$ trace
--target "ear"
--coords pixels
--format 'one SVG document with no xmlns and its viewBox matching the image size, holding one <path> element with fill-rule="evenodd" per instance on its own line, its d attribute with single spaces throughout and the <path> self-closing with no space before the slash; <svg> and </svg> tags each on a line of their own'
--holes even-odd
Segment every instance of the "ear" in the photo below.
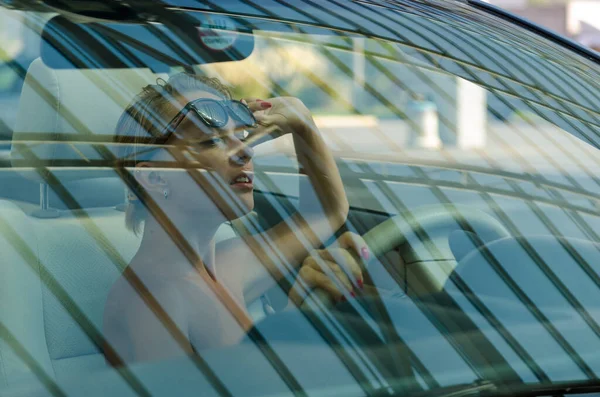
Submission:
<svg viewBox="0 0 600 397">
<path fill-rule="evenodd" d="M 162 175 L 161 171 L 159 169 L 152 167 L 155 165 L 150 162 L 141 162 L 136 164 L 136 168 L 134 171 L 134 175 L 139 184 L 148 192 L 162 192 L 167 185 L 165 180 Z"/>
</svg>

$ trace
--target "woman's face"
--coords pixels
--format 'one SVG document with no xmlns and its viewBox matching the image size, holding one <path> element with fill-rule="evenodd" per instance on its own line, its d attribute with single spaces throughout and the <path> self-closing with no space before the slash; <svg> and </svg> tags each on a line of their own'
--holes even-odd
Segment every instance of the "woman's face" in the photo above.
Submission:
<svg viewBox="0 0 600 397">
<path fill-rule="evenodd" d="M 242 141 L 247 133 L 241 128 L 236 129 L 234 121 L 230 118 L 227 124 L 219 129 L 207 127 L 192 110 L 179 125 L 168 143 L 180 147 L 181 151 L 195 168 L 209 171 L 204 173 L 206 184 L 202 189 L 186 172 L 164 172 L 164 179 L 169 191 L 169 201 L 188 214 L 199 213 L 203 215 L 215 210 L 214 205 L 229 219 L 234 219 L 252 210 L 254 206 L 253 191 L 253 166 L 252 162 L 253 150 Z M 199 98 L 224 99 L 206 91 L 197 91 L 187 94 L 183 102 L 188 102 Z"/>
</svg>

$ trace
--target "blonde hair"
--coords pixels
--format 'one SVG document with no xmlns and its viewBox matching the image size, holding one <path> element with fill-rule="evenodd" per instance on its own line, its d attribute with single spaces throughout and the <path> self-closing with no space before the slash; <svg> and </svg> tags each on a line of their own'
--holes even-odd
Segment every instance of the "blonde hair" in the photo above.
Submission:
<svg viewBox="0 0 600 397">
<path fill-rule="evenodd" d="M 171 76 L 168 80 L 158 79 L 157 84 L 144 87 L 141 91 L 126 108 L 117 123 L 115 131 L 115 141 L 121 143 L 128 143 L 119 151 L 119 158 L 130 165 L 139 162 L 138 156 L 141 154 L 142 142 L 146 150 L 148 144 L 153 145 L 165 144 L 160 135 L 170 121 L 169 114 L 171 116 L 182 108 L 185 104 L 181 103 L 181 98 L 187 93 L 195 91 L 206 91 L 227 99 L 231 99 L 231 93 L 228 87 L 215 78 L 183 72 Z M 134 189 L 129 191 L 125 220 L 126 228 L 138 235 L 147 213 L 146 208 L 140 199 L 141 194 Z M 150 152 L 156 152 L 153 147 Z M 147 153 L 144 160 L 148 160 Z"/>
</svg>

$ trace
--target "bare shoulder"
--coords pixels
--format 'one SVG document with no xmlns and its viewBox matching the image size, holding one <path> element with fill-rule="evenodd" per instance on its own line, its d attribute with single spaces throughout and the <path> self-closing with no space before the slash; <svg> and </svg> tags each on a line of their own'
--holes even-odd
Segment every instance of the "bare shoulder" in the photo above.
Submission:
<svg viewBox="0 0 600 397">
<path fill-rule="evenodd" d="M 276 284 L 266 265 L 270 261 L 263 256 L 268 254 L 266 250 L 262 250 L 263 260 L 258 256 L 241 237 L 237 237 L 221 242 L 216 245 L 216 253 L 215 258 L 219 277 L 224 280 L 240 299 L 241 302 L 245 300 L 252 301 L 257 298 L 269 288 Z M 262 254 L 259 250 L 258 255 Z"/>
<path fill-rule="evenodd" d="M 103 327 L 104 335 L 107 341 L 120 356 L 126 361 L 133 361 L 163 357 L 170 357 L 184 355 L 191 349 L 187 340 L 188 330 L 186 308 L 181 294 L 177 285 L 171 282 L 163 283 L 153 280 L 144 284 L 141 288 L 135 287 L 127 277 L 121 276 L 113 286 L 110 292 L 105 306 Z"/>
<path fill-rule="evenodd" d="M 249 261 L 257 260 L 253 252 L 241 237 L 235 237 L 217 243 L 215 247 L 215 256 L 217 263 L 220 268 L 225 267 L 231 267 L 242 266 Z"/>
<path fill-rule="evenodd" d="M 105 307 L 105 318 L 113 313 L 122 316 L 122 320 L 128 320 L 136 318 L 158 310 L 162 310 L 176 318 L 178 313 L 184 306 L 179 282 L 170 280 L 168 282 L 155 279 L 147 279 L 136 281 L 123 275 L 115 282 L 108 296 Z"/>
<path fill-rule="evenodd" d="M 252 274 L 261 267 L 260 261 L 242 238 L 236 237 L 217 243 L 215 249 L 215 259 L 218 278 L 226 284 L 230 288 L 236 291 L 236 295 L 241 295 Z"/>
</svg>

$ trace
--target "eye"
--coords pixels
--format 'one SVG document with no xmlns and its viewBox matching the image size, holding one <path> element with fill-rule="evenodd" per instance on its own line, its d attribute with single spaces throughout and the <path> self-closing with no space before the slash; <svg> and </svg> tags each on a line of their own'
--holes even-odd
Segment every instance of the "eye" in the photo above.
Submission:
<svg viewBox="0 0 600 397">
<path fill-rule="evenodd" d="M 213 147 L 218 146 L 223 146 L 226 144 L 224 139 L 221 137 L 216 136 L 202 141 L 201 143 L 200 141 L 200 145 L 205 146 Z"/>
<path fill-rule="evenodd" d="M 217 147 L 224 147 L 226 144 L 224 139 L 220 137 L 217 136 L 210 138 L 202 140 L 203 141 L 190 142 L 187 146 L 188 151 L 195 154 L 201 154 L 205 150 Z"/>
</svg>

